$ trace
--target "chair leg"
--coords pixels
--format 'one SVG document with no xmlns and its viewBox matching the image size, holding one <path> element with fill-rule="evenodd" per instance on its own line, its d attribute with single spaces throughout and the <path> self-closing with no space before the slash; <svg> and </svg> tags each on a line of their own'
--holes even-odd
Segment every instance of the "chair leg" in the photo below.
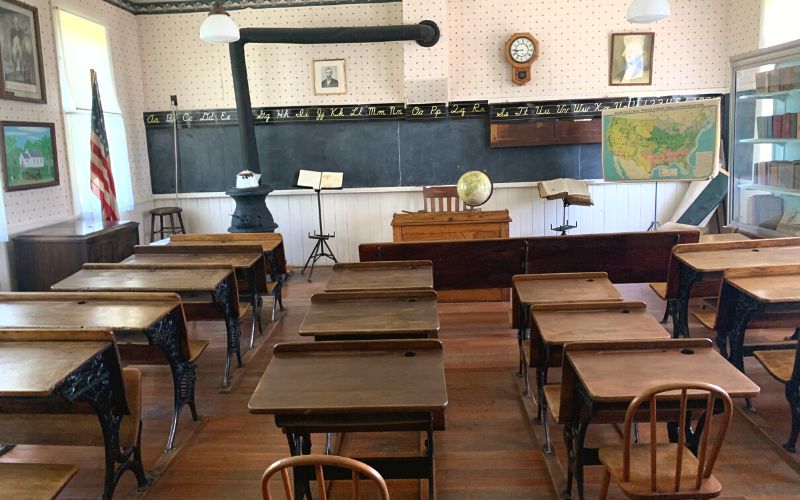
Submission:
<svg viewBox="0 0 800 500">
<path fill-rule="evenodd" d="M 183 220 L 182 221 L 182 216 L 181 212 L 177 212 L 177 215 L 180 226 L 180 229 L 182 234 L 186 234 L 186 232 Z"/>
<path fill-rule="evenodd" d="M 150 233 L 150 240 L 151 244 L 155 239 L 155 232 L 156 234 L 155 227 L 155 220 L 156 216 L 155 214 L 151 214 Z"/>
<path fill-rule="evenodd" d="M 609 488 L 610 484 L 610 473 L 608 469 L 604 468 L 603 476 L 602 481 L 600 488 L 599 495 L 599 500 L 606 500 L 607 498 Z"/>
</svg>

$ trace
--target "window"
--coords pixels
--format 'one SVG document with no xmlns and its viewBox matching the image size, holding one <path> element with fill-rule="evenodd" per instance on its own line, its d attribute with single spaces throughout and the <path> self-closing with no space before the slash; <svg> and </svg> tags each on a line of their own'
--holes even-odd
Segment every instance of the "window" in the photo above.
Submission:
<svg viewBox="0 0 800 500">
<path fill-rule="evenodd" d="M 113 80 L 111 57 L 106 29 L 103 25 L 57 7 L 55 13 L 58 35 L 58 49 L 62 103 L 64 113 L 73 197 L 84 218 L 91 220 L 101 220 L 100 202 L 92 192 L 90 186 L 90 145 L 92 94 L 90 76 L 90 68 L 96 71 L 110 153 L 112 171 L 115 182 L 118 208 L 121 213 L 133 209 L 133 198 L 130 168 L 124 123 Z"/>
<path fill-rule="evenodd" d="M 800 39 L 800 24 L 797 19 L 800 18 L 800 1 L 796 0 L 764 0 L 762 15 L 760 42 L 760 47 L 764 48 L 795 40 Z"/>
</svg>

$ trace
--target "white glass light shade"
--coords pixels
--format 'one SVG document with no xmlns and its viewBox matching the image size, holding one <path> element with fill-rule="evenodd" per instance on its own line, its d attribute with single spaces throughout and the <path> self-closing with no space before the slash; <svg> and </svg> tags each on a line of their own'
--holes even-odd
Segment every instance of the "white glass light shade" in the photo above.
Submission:
<svg viewBox="0 0 800 500">
<path fill-rule="evenodd" d="M 664 19 L 670 15 L 670 7 L 667 0 L 633 0 L 627 11 L 627 20 L 632 23 L 652 23 Z"/>
<path fill-rule="evenodd" d="M 200 39 L 209 43 L 231 43 L 239 40 L 240 36 L 238 27 L 234 21 L 225 13 L 220 14 L 211 14 L 205 19 L 200 28 Z"/>
</svg>

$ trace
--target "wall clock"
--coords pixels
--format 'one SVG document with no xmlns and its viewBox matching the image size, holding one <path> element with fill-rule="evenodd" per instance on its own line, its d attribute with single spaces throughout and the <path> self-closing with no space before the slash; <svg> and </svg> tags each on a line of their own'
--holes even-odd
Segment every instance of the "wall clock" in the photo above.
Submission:
<svg viewBox="0 0 800 500">
<path fill-rule="evenodd" d="M 512 66 L 512 81 L 518 85 L 523 85 L 531 80 L 531 65 L 539 58 L 540 52 L 540 44 L 537 38 L 529 33 L 520 32 L 514 34 L 505 42 L 504 49 L 504 55 L 509 64 Z"/>
</svg>

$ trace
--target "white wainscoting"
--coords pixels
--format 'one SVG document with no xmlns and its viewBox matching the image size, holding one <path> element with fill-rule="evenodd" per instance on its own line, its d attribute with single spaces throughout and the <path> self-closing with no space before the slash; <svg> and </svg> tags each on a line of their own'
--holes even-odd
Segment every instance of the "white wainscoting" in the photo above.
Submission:
<svg viewBox="0 0 800 500">
<path fill-rule="evenodd" d="M 358 244 L 392 240 L 391 220 L 393 213 L 403 210 L 416 211 L 424 207 L 420 188 L 364 188 L 322 192 L 322 207 L 325 233 L 336 233 L 329 243 L 340 262 L 358 262 Z M 645 230 L 653 219 L 656 183 L 605 183 L 597 180 L 589 185 L 595 205 L 591 207 L 569 207 L 568 216 L 571 224 L 577 221 L 578 228 L 570 234 L 632 231 Z M 540 200 L 535 183 L 496 184 L 494 195 L 485 206 L 485 210 L 508 209 L 511 217 L 510 232 L 511 237 L 553 235 L 548 227 L 561 225 L 562 207 L 561 202 Z M 293 265 L 303 265 L 315 242 L 307 234 L 318 229 L 316 196 L 312 190 L 273 191 L 267 198 L 267 204 L 284 238 L 287 261 Z M 155 195 L 155 206 L 182 206 L 187 231 L 196 233 L 227 232 L 234 209 L 234 201 L 223 193 L 192 193 L 182 195 L 176 200 L 175 195 Z M 663 223 L 671 217 L 688 184 L 677 182 L 660 182 L 658 186 L 658 220 Z"/>
</svg>

